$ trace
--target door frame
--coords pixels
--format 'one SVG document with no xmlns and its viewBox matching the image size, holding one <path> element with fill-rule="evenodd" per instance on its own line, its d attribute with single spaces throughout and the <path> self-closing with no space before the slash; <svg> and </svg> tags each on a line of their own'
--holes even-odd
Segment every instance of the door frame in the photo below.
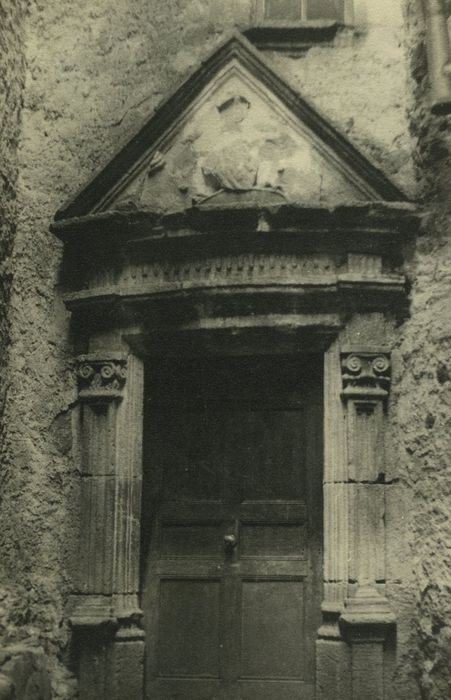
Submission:
<svg viewBox="0 0 451 700">
<path fill-rule="evenodd" d="M 144 642 L 139 605 L 139 556 L 142 465 L 143 359 L 155 353 L 172 354 L 176 336 L 179 351 L 211 351 L 226 344 L 231 352 L 246 353 L 251 345 L 265 348 L 265 353 L 320 352 L 324 354 L 324 583 L 321 624 L 317 639 L 316 700 L 356 697 L 384 700 L 384 642 L 396 623 L 385 595 L 385 528 L 384 437 L 389 420 L 389 394 L 391 379 L 391 351 L 397 336 L 396 328 L 408 313 L 408 289 L 402 265 L 419 226 L 419 217 L 409 205 L 383 203 L 344 205 L 333 209 L 286 204 L 281 206 L 248 205 L 228 207 L 220 203 L 190 209 L 181 216 L 159 218 L 148 212 L 107 212 L 59 223 L 56 231 L 65 244 L 63 275 L 74 343 L 74 444 L 80 479 L 80 517 L 77 523 L 79 547 L 73 558 L 72 593 L 67 604 L 67 618 L 72 628 L 81 700 L 142 700 Z"/>
<path fill-rule="evenodd" d="M 144 390 L 143 334 L 127 331 L 115 336 L 122 349 L 111 352 L 100 348 L 76 358 L 79 394 L 78 437 L 85 478 L 82 483 L 80 549 L 78 568 L 82 590 L 71 597 L 69 613 L 74 632 L 74 642 L 79 650 L 79 681 L 83 700 L 106 698 L 142 700 L 144 691 L 143 681 L 144 635 L 140 622 L 142 614 L 139 607 L 140 507 L 142 480 L 142 425 Z M 376 522 L 372 503 L 383 498 L 381 485 L 362 478 L 356 482 L 351 472 L 355 462 L 364 457 L 367 463 L 361 465 L 369 477 L 374 472 L 376 455 L 364 448 L 383 433 L 390 376 L 390 353 L 386 346 L 349 344 L 351 331 L 359 338 L 359 323 L 352 329 L 344 327 L 331 343 L 329 327 L 328 347 L 324 350 L 324 326 L 321 318 L 315 342 L 302 346 L 311 351 L 322 347 L 324 359 L 324 457 L 323 490 L 324 525 L 323 562 L 324 580 L 322 610 L 323 622 L 318 631 L 316 658 L 316 698 L 336 698 L 337 687 L 352 690 L 353 665 L 359 662 L 359 650 L 371 651 L 374 659 L 382 659 L 384 639 L 394 619 L 378 582 L 384 578 L 385 540 L 381 522 Z M 291 332 L 289 340 L 283 332 L 278 347 L 290 345 L 298 355 L 301 336 Z M 380 663 L 374 670 L 374 688 L 381 689 L 384 683 Z M 241 348 L 246 353 L 253 345 L 253 335 L 244 333 Z M 209 340 L 224 349 L 224 333 L 216 339 L 214 329 Z M 89 594 L 89 584 L 105 586 L 101 593 Z M 236 346 L 234 333 L 229 333 L 231 348 Z M 99 550 L 105 553 L 99 566 Z M 359 320 L 367 326 L 368 315 Z M 376 331 L 381 324 L 373 319 Z M 358 584 L 348 583 L 353 576 Z"/>
</svg>

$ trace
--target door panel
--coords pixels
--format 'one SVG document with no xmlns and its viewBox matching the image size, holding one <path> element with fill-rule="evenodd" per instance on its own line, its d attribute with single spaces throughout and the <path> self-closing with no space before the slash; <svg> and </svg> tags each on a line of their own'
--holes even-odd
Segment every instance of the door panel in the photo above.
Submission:
<svg viewBox="0 0 451 700">
<path fill-rule="evenodd" d="M 162 414 L 154 418 L 158 423 L 157 432 L 164 437 L 165 443 L 164 450 L 159 449 L 160 469 L 160 478 L 162 482 L 162 502 L 208 500 L 221 499 L 223 484 L 222 474 L 217 462 L 218 447 L 221 437 L 221 415 L 216 412 L 192 413 L 178 411 L 176 405 L 168 417 Z"/>
<path fill-rule="evenodd" d="M 240 529 L 240 548 L 241 558 L 274 559 L 299 558 L 305 556 L 305 530 L 303 524 L 269 523 L 249 523 L 243 522 Z"/>
<path fill-rule="evenodd" d="M 216 558 L 221 556 L 222 544 L 221 528 L 220 524 L 215 525 L 204 523 L 193 524 L 189 523 L 163 523 L 161 530 L 161 535 L 160 554 L 161 558 L 188 557 L 196 557 Z"/>
<path fill-rule="evenodd" d="M 300 681 L 266 681 L 247 681 L 239 683 L 239 694 L 233 697 L 238 700 L 314 700 L 314 684 Z"/>
<path fill-rule="evenodd" d="M 236 409 L 223 415 L 223 427 L 225 450 L 224 456 L 226 469 L 228 474 L 228 486 L 231 494 L 238 502 L 266 500 L 269 496 L 272 500 L 292 500 L 305 497 L 304 468 L 304 430 L 300 411 L 282 411 L 278 409 L 259 410 L 258 405 L 247 410 Z"/>
<path fill-rule="evenodd" d="M 314 639 L 319 622 L 320 580 L 321 503 L 314 499 L 321 490 L 321 456 L 318 449 L 320 386 L 318 375 L 294 362 L 279 366 L 254 359 L 231 362 L 231 369 L 225 361 L 164 371 L 160 368 L 150 385 L 147 424 L 147 459 L 143 537 L 146 565 L 142 598 L 147 636 L 146 691 L 149 700 L 176 698 L 205 700 L 312 700 L 314 684 Z"/>
<path fill-rule="evenodd" d="M 303 581 L 261 579 L 256 581 L 243 580 L 242 584 L 241 635 L 241 679 L 264 678 L 267 680 L 303 678 L 304 674 L 303 654 L 304 636 L 304 614 Z"/>
<path fill-rule="evenodd" d="M 217 580 L 194 580 L 188 579 L 170 580 L 164 579 L 160 583 L 159 612 L 158 669 L 161 677 L 194 677 L 219 678 L 220 605 L 221 591 L 221 582 Z"/>
<path fill-rule="evenodd" d="M 223 700 L 221 683 L 219 680 L 199 679 L 164 679 L 158 678 L 149 680 L 146 686 L 146 697 L 150 700 L 158 699 L 159 700 Z"/>
</svg>

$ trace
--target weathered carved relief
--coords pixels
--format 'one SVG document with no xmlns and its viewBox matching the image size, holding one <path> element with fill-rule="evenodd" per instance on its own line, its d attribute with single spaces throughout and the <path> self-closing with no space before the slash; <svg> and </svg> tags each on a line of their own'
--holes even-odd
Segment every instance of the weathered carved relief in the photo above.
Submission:
<svg viewBox="0 0 451 700">
<path fill-rule="evenodd" d="M 220 189 L 246 190 L 257 188 L 281 190 L 289 201 L 331 204 L 347 201 L 403 200 L 403 195 L 340 134 L 277 74 L 260 57 L 242 35 L 237 34 L 216 51 L 145 124 L 139 133 L 66 209 L 60 213 L 60 219 L 123 207 L 168 211 L 184 209 L 200 197 L 207 197 Z"/>
<path fill-rule="evenodd" d="M 221 190 L 247 191 L 268 189 L 281 192 L 288 200 L 335 203 L 345 198 L 365 200 L 363 193 L 336 162 L 328 159 L 309 131 L 294 121 L 289 112 L 274 95 L 234 61 L 216 77 L 179 126 L 179 131 L 159 150 L 160 159 L 164 158 L 165 166 L 153 171 L 150 180 L 147 169 L 133 181 L 121 195 L 122 200 L 139 197 L 139 207 L 163 210 L 179 209 L 190 205 L 192 201 L 200 201 Z"/>
<path fill-rule="evenodd" d="M 276 144 L 277 139 L 262 138 L 262 143 L 258 146 L 258 129 L 252 140 L 242 125 L 245 119 L 254 120 L 256 115 L 252 103 L 244 95 L 234 95 L 216 106 L 223 122 L 221 131 L 223 136 L 200 159 L 200 165 L 207 189 L 196 197 L 201 200 L 213 191 L 228 190 L 243 191 L 268 189 L 283 192 L 285 188 L 283 177 L 286 167 L 283 157 L 283 147 L 278 135 L 280 149 L 276 160 L 268 157 L 271 146 Z"/>
</svg>

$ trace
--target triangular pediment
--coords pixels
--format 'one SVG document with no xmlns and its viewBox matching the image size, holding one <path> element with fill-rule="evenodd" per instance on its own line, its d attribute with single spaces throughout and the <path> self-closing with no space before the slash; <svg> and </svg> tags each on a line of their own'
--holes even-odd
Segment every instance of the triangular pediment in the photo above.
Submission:
<svg viewBox="0 0 451 700">
<path fill-rule="evenodd" d="M 357 201 L 404 201 L 405 195 L 320 114 L 276 73 L 244 37 L 236 34 L 217 50 L 155 113 L 140 130 L 69 204 L 58 212 L 57 219 L 63 219 L 116 209 L 137 209 L 167 212 L 188 208 L 195 202 L 207 201 L 223 192 L 253 192 L 269 196 L 274 201 L 295 202 L 313 206 L 331 206 Z"/>
</svg>

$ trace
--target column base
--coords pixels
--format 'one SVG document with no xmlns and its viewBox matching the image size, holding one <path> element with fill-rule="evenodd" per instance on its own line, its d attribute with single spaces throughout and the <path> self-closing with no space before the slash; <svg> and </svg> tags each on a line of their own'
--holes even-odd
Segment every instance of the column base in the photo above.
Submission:
<svg viewBox="0 0 451 700">
<path fill-rule="evenodd" d="M 346 600 L 344 610 L 340 617 L 340 625 L 344 637 L 353 644 L 360 643 L 384 643 L 390 628 L 396 624 L 396 619 L 390 608 L 389 604 L 386 598 L 380 595 L 376 589 L 370 586 L 364 586 L 357 589 L 355 596 Z"/>
<path fill-rule="evenodd" d="M 357 700 L 384 700 L 384 645 L 389 631 L 396 623 L 395 616 L 391 611 L 387 600 L 378 593 L 374 588 L 367 586 L 358 589 L 355 596 L 345 601 L 345 608 L 340 620 L 340 625 L 344 636 L 350 644 L 351 654 L 351 669 L 352 691 L 351 697 Z"/>
<path fill-rule="evenodd" d="M 352 698 L 351 671 L 351 654 L 349 645 L 343 639 L 318 639 L 316 643 L 316 700 L 348 700 Z"/>
<path fill-rule="evenodd" d="M 102 625 L 98 627 L 78 627 L 74 635 L 74 643 L 79 653 L 79 696 L 85 700 L 142 700 L 144 688 L 144 654 L 145 646 L 143 630 L 133 625 L 115 627 L 111 625 Z"/>
</svg>

